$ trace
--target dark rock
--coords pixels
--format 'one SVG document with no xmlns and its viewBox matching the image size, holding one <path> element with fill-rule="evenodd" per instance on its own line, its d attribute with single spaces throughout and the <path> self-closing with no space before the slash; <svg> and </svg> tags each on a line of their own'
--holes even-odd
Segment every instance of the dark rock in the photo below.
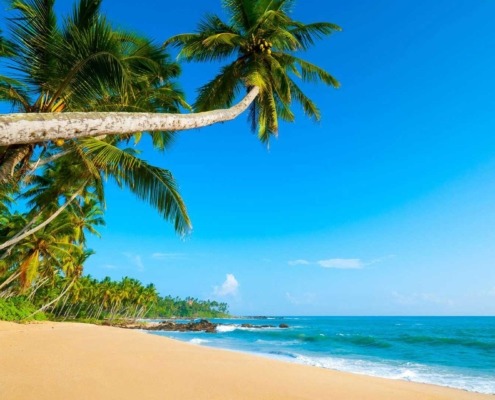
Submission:
<svg viewBox="0 0 495 400">
<path fill-rule="evenodd" d="M 163 321 L 157 324 L 141 323 L 133 323 L 131 322 L 119 324 L 112 324 L 116 326 L 129 329 L 139 329 L 153 331 L 166 331 L 189 332 L 197 332 L 201 331 L 209 333 L 215 333 L 218 325 L 207 320 L 203 319 L 198 321 L 193 321 L 185 323 L 180 323 L 172 321 Z M 274 325 L 256 325 L 245 323 L 240 327 L 253 329 L 276 328 Z M 288 328 L 288 324 L 280 324 L 278 328 Z"/>
<path fill-rule="evenodd" d="M 256 329 L 271 328 L 275 328 L 275 326 L 273 325 L 255 325 L 247 323 L 245 323 L 241 325 L 241 327 L 248 328 Z"/>
<path fill-rule="evenodd" d="M 127 328 L 132 329 L 142 329 L 152 331 L 169 331 L 188 332 L 192 332 L 203 331 L 208 333 L 212 333 L 216 332 L 216 328 L 218 324 L 215 324 L 203 319 L 197 322 L 179 323 L 174 322 L 170 321 L 164 321 L 158 324 L 143 326 L 128 325 Z"/>
</svg>

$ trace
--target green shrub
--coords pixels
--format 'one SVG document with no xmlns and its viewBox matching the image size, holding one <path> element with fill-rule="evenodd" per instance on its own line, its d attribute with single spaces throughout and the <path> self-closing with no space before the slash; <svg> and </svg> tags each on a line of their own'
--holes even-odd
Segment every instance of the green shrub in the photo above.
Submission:
<svg viewBox="0 0 495 400">
<path fill-rule="evenodd" d="M 44 313 L 40 312 L 31 317 L 29 316 L 37 310 L 37 309 L 34 305 L 24 298 L 20 297 L 4 299 L 0 299 L 0 320 L 9 321 L 14 321 L 45 320 L 47 319 Z"/>
</svg>

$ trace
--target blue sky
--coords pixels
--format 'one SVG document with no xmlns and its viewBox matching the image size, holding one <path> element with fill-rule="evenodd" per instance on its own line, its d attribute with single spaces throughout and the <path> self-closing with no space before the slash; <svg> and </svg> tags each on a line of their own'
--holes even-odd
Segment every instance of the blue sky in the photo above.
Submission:
<svg viewBox="0 0 495 400">
<path fill-rule="evenodd" d="M 333 315 L 495 315 L 495 79 L 495 36 L 493 32 L 494 2 L 483 0 L 419 0 L 333 1 L 299 0 L 292 15 L 303 22 L 328 21 L 341 25 L 344 31 L 321 42 L 303 57 L 329 70 L 343 84 L 339 91 L 311 85 L 304 87 L 323 112 L 322 123 L 314 124 L 299 113 L 295 124 L 281 126 L 279 138 L 267 150 L 250 131 L 244 115 L 229 123 L 178 134 L 174 146 L 164 154 L 153 152 L 146 141 L 140 147 L 146 160 L 171 170 L 178 181 L 195 229 L 183 240 L 147 205 L 109 184 L 107 191 L 107 226 L 101 229 L 102 239 L 91 239 L 90 245 L 97 253 L 87 264 L 86 271 L 97 277 L 133 276 L 146 283 L 154 282 L 163 294 L 217 299 L 229 302 L 231 311 L 238 314 Z M 168 2 L 144 0 L 136 7 L 135 2 L 104 0 L 104 8 L 111 22 L 161 40 L 175 34 L 191 31 L 205 12 L 221 13 L 219 0 L 204 2 Z M 184 64 L 180 82 L 192 104 L 196 89 L 217 74 L 218 65 Z M 58 0 L 63 8 L 70 2 Z"/>
</svg>

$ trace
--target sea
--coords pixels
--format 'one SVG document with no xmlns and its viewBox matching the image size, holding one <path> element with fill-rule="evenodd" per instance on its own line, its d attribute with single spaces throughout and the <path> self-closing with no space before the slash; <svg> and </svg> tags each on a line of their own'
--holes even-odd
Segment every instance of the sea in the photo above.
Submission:
<svg viewBox="0 0 495 400">
<path fill-rule="evenodd" d="M 283 317 L 257 317 L 238 319 L 213 319 L 209 321 L 220 324 L 216 333 L 192 332 L 166 332 L 156 331 L 152 333 L 199 345 L 234 350 L 317 367 L 385 378 L 432 384 L 487 394 L 495 394 L 495 317 L 323 317 L 287 316 Z M 265 328 L 242 327 L 243 323 L 256 326 L 273 325 Z M 279 328 L 280 324 L 287 324 L 289 328 Z"/>
</svg>

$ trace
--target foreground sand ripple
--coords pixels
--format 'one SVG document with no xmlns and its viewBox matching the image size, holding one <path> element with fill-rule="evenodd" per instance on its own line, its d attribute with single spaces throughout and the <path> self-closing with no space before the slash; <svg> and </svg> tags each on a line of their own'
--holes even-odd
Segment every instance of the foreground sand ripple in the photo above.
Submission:
<svg viewBox="0 0 495 400">
<path fill-rule="evenodd" d="M 76 400 L 103 399 L 107 400 L 200 399 L 225 400 L 260 399 L 275 400 L 279 399 L 386 400 L 434 400 L 495 399 L 495 396 L 483 395 L 429 385 L 367 377 L 278 361 L 234 352 L 206 348 L 132 330 L 72 323 L 49 323 L 22 325 L 0 322 L 0 399 L 5 400 L 58 400 L 67 399 Z"/>
</svg>

